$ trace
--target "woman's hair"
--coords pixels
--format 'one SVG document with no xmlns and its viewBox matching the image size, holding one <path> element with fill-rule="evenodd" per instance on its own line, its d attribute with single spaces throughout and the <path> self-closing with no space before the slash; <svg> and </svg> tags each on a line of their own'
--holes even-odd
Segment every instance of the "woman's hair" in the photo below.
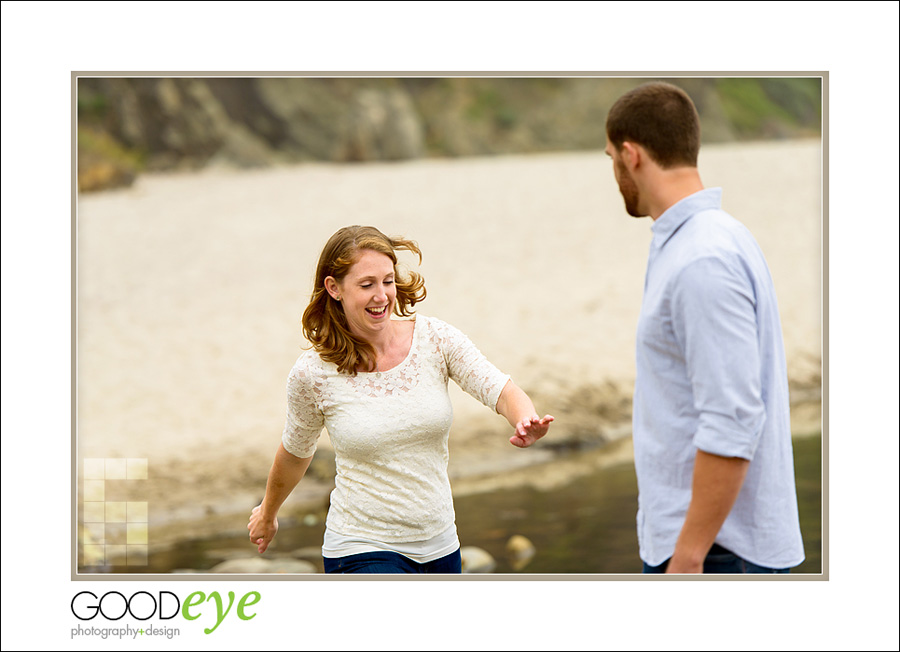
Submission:
<svg viewBox="0 0 900 652">
<path fill-rule="evenodd" d="M 389 256 L 394 266 L 396 297 L 394 311 L 399 317 L 412 315 L 410 308 L 427 297 L 423 277 L 415 272 L 408 272 L 408 278 L 398 272 L 396 250 L 401 249 L 418 254 L 420 264 L 423 257 L 416 243 L 407 239 L 387 237 L 376 228 L 368 226 L 349 226 L 339 230 L 327 242 L 320 256 L 316 271 L 314 288 L 308 305 L 302 317 L 303 333 L 323 360 L 336 364 L 339 372 L 356 375 L 357 366 L 370 370 L 375 368 L 375 351 L 371 345 L 352 334 L 341 303 L 329 295 L 325 288 L 325 279 L 330 276 L 341 282 L 358 258 L 361 250 L 371 250 Z"/>
<path fill-rule="evenodd" d="M 700 145 L 700 127 L 698 113 L 691 99 L 682 89 L 666 82 L 651 82 L 635 88 L 618 99 L 608 113 L 606 125 L 607 138 L 619 151 L 624 141 L 630 141 L 642 145 L 657 163 L 664 169 L 683 166 L 696 167 Z"/>
</svg>

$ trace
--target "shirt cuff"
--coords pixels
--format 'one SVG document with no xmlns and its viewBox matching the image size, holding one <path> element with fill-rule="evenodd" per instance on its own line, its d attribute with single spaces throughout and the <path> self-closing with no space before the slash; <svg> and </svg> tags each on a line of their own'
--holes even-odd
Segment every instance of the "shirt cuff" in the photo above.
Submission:
<svg viewBox="0 0 900 652">
<path fill-rule="evenodd" d="M 762 429 L 761 423 L 757 433 L 753 434 L 743 430 L 734 429 L 732 422 L 713 424 L 701 424 L 693 438 L 694 445 L 699 449 L 707 453 L 724 457 L 737 457 L 752 460 L 758 445 Z"/>
<path fill-rule="evenodd" d="M 318 438 L 313 438 L 311 442 L 304 446 L 298 445 L 290 435 L 286 432 L 284 432 L 282 438 L 282 444 L 287 452 L 299 458 L 308 458 L 312 456 L 317 449 L 317 444 Z"/>
<path fill-rule="evenodd" d="M 499 414 L 497 411 L 497 405 L 500 396 L 507 383 L 511 380 L 511 376 L 507 374 L 501 374 L 498 378 L 498 380 L 488 395 L 488 400 L 487 404 L 494 412 Z"/>
</svg>

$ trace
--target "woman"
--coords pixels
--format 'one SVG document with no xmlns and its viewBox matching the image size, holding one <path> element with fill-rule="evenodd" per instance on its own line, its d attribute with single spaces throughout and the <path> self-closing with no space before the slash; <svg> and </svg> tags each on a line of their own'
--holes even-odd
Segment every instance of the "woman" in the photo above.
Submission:
<svg viewBox="0 0 900 652">
<path fill-rule="evenodd" d="M 449 431 L 453 414 L 447 388 L 448 377 L 487 406 L 502 414 L 516 430 L 509 442 L 524 449 L 546 434 L 553 416 L 538 417 L 529 397 L 485 358 L 461 332 L 440 320 L 419 315 L 412 319 L 391 320 L 391 315 L 411 317 L 411 308 L 426 296 L 423 278 L 412 271 L 407 278 L 398 274 L 396 249 L 422 254 L 413 241 L 388 237 L 373 227 L 344 227 L 331 237 L 320 256 L 313 293 L 302 319 L 304 334 L 314 347 L 299 357 L 288 378 L 288 410 L 282 441 L 269 474 L 265 497 L 252 513 L 248 527 L 251 541 L 264 553 L 277 531 L 277 511 L 309 467 L 322 427 L 327 427 L 335 451 L 337 474 L 327 519 L 323 553 L 327 573 L 461 573 L 459 546 L 447 467 Z"/>
</svg>

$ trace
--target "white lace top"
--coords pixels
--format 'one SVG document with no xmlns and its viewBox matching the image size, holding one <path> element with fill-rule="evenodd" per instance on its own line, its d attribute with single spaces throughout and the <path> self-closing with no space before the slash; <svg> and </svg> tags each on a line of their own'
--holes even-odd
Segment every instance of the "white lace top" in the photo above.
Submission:
<svg viewBox="0 0 900 652">
<path fill-rule="evenodd" d="M 323 426 L 327 428 L 335 451 L 337 475 L 326 522 L 327 529 L 344 536 L 357 536 L 389 543 L 402 543 L 428 540 L 446 531 L 455 521 L 448 472 L 448 437 L 453 413 L 447 387 L 451 377 L 462 389 L 495 411 L 499 396 L 509 377 L 492 365 L 462 332 L 439 319 L 417 315 L 411 348 L 405 360 L 389 371 L 362 373 L 355 376 L 339 373 L 335 364 L 323 361 L 314 350 L 306 351 L 295 363 L 287 382 L 288 410 L 282 441 L 286 450 L 297 457 L 311 457 Z"/>
</svg>

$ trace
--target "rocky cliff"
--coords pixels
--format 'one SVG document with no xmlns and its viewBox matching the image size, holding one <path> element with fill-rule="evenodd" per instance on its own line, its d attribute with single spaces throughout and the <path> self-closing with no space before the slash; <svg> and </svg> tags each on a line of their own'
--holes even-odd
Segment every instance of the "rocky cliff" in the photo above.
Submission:
<svg viewBox="0 0 900 652">
<path fill-rule="evenodd" d="M 77 80 L 79 187 L 85 191 L 130 184 L 140 171 L 199 167 L 216 164 L 249 167 L 306 161 L 348 162 L 411 159 L 428 156 L 460 156 L 598 149 L 605 147 L 604 126 L 607 110 L 620 94 L 646 80 L 623 78 L 525 78 L 449 77 L 445 78 L 147 77 L 82 77 Z M 674 80 L 692 95 L 702 116 L 705 142 L 819 135 L 821 116 L 820 81 L 814 78 L 687 78 Z"/>
</svg>

